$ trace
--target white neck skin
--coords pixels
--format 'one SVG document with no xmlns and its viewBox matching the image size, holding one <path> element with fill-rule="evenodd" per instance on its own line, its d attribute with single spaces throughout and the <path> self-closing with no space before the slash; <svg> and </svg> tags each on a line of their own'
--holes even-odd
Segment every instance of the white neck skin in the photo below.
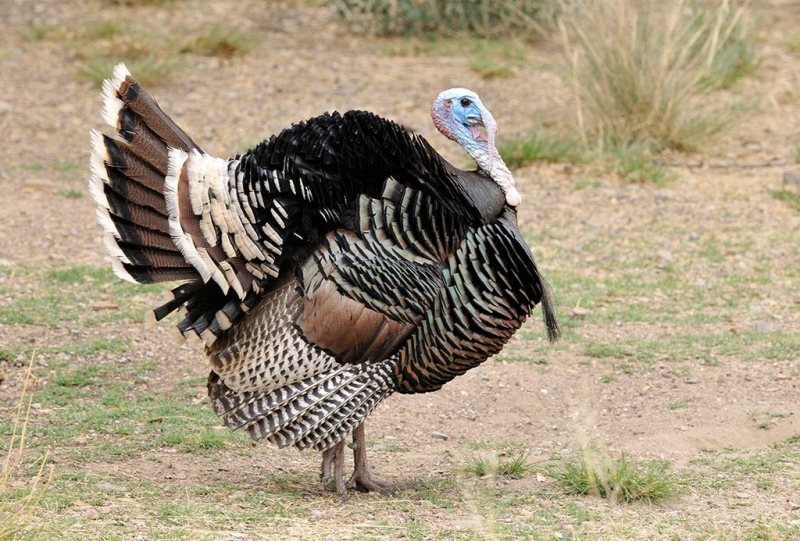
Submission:
<svg viewBox="0 0 800 541">
<path fill-rule="evenodd" d="M 446 137 L 460 144 L 475 161 L 479 168 L 489 176 L 500 188 L 506 196 L 506 202 L 509 206 L 516 207 L 521 203 L 521 195 L 515 187 L 515 179 L 495 147 L 496 128 L 496 122 L 491 114 L 477 99 L 477 95 L 472 94 L 480 111 L 480 121 L 474 125 L 468 127 L 454 117 L 449 99 L 442 99 L 447 94 L 454 91 L 444 91 L 433 104 L 431 115 L 435 126 Z M 482 134 L 478 128 L 482 126 L 486 128 L 486 137 Z"/>
</svg>

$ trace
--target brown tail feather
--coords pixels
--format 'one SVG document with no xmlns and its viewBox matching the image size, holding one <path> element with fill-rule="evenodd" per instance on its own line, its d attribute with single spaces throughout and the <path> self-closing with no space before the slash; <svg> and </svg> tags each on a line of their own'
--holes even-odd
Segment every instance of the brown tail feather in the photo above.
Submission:
<svg viewBox="0 0 800 541">
<path fill-rule="evenodd" d="M 174 239 L 174 233 L 170 225 L 170 214 L 165 195 L 165 183 L 169 168 L 169 148 L 175 146 L 188 149 L 197 148 L 189 137 L 160 109 L 155 101 L 141 90 L 121 64 L 114 71 L 113 77 L 105 82 L 103 118 L 117 131 L 117 139 L 96 132 L 92 133 L 93 156 L 90 190 L 98 206 L 98 219 L 106 232 L 105 245 L 115 261 L 115 269 L 118 275 L 128 280 L 142 283 L 201 278 L 195 266 L 185 258 Z"/>
<path fill-rule="evenodd" d="M 141 123 L 156 135 L 158 139 L 170 147 L 177 148 L 187 151 L 198 147 L 186 133 L 165 113 L 151 96 L 141 90 L 140 86 L 131 76 L 124 67 L 117 66 L 111 79 L 106 83 L 113 95 L 124 103 L 126 107 L 121 109 L 119 117 L 113 122 L 108 122 L 113 126 L 127 139 L 126 134 L 130 132 L 132 127 L 129 121 L 135 121 L 137 126 Z M 133 133 L 137 133 L 137 129 L 133 129 Z"/>
<path fill-rule="evenodd" d="M 118 276 L 138 284 L 189 279 L 190 285 L 175 290 L 173 299 L 155 310 L 158 320 L 180 307 L 186 307 L 186 317 L 178 326 L 182 332 L 196 334 L 210 344 L 253 304 L 254 277 L 246 263 L 254 258 L 267 259 L 252 237 L 256 234 L 235 202 L 228 206 L 228 161 L 208 156 L 161 109 L 130 75 L 121 63 L 103 86 L 104 101 L 103 118 L 116 132 L 110 137 L 93 130 L 90 191 L 97 204 L 98 219 L 105 231 L 104 242 Z"/>
</svg>

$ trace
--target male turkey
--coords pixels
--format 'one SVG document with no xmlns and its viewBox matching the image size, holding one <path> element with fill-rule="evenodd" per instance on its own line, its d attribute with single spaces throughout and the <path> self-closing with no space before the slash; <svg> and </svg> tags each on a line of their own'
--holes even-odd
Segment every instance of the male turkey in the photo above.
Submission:
<svg viewBox="0 0 800 541">
<path fill-rule="evenodd" d="M 328 113 L 297 124 L 235 158 L 221 159 L 206 154 L 168 117 L 120 63 L 104 86 L 103 119 L 117 131 L 114 138 L 93 130 L 90 188 L 116 275 L 139 284 L 181 280 L 170 301 L 153 311 L 158 320 L 179 309 L 184 315 L 177 327 L 184 336 L 199 335 L 212 364 L 207 388 L 215 411 L 231 429 L 245 429 L 253 439 L 323 451 L 322 479 L 344 497 L 347 489 L 394 491 L 397 486 L 372 479 L 367 461 L 363 420 L 390 394 L 431 392 L 498 352 L 540 301 L 550 339 L 559 335 L 548 288 L 516 226 L 516 207 L 521 201 L 512 176 L 494 146 L 496 122 L 475 93 L 462 88 L 443 91 L 433 103 L 432 120 L 443 135 L 459 143 L 478 163 L 478 171 L 461 171 L 446 161 L 426 141 L 394 123 L 367 112 Z M 352 478 L 344 483 L 345 436 L 352 432 L 355 466 Z"/>
</svg>

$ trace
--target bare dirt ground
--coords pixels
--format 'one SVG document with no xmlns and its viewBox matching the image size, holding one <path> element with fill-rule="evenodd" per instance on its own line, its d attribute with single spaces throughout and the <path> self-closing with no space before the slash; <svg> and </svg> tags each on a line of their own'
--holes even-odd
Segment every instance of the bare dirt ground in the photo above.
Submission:
<svg viewBox="0 0 800 541">
<path fill-rule="evenodd" d="M 664 186 L 622 184 L 612 178 L 581 178 L 582 173 L 557 165 L 528 168 L 515 173 L 523 195 L 521 222 L 535 240 L 532 249 L 556 287 L 560 313 L 570 330 L 561 345 L 547 346 L 537 316 L 503 354 L 431 395 L 393 398 L 371 417 L 368 427 L 375 470 L 385 477 L 442 479 L 452 476 L 467 445 L 514 441 L 525 447 L 534 463 L 594 441 L 640 458 L 666 457 L 680 467 L 713 449 L 762 449 L 800 433 L 800 352 L 775 357 L 763 352 L 771 334 L 785 337 L 800 331 L 800 213 L 770 195 L 782 187 L 782 173 L 800 170 L 795 162 L 800 144 L 800 57 L 782 46 L 800 26 L 800 3 L 755 2 L 763 63 L 757 73 L 732 89 L 753 105 L 746 118 L 698 156 L 677 156 L 677 160 L 706 166 L 675 168 L 676 179 Z M 553 70 L 561 52 L 556 45 L 543 45 L 511 78 L 484 80 L 470 69 L 466 55 L 410 56 L 385 54 L 392 42 L 351 35 L 328 9 L 274 2 L 173 2 L 164 7 L 119 7 L 96 1 L 79 5 L 57 1 L 5 0 L 0 7 L 0 238 L 0 265 L 9 266 L 108 265 L 86 186 L 90 128 L 101 126 L 99 89 L 75 76 L 81 62 L 67 39 L 30 41 L 23 38 L 32 26 L 56 25 L 77 32 L 86 21 L 125 17 L 177 35 L 220 21 L 257 33 L 261 41 L 253 52 L 229 61 L 191 56 L 177 75 L 150 89 L 164 107 L 207 152 L 226 157 L 296 121 L 330 110 L 367 109 L 396 120 L 422 134 L 448 157 L 462 159 L 434 130 L 428 118 L 429 103 L 441 89 L 459 85 L 477 90 L 497 119 L 502 135 L 520 134 L 554 119 L 568 92 Z M 278 492 L 282 489 L 265 481 L 274 470 L 302 474 L 317 470 L 318 455 L 254 447 L 248 453 L 225 451 L 181 458 L 157 449 L 123 461 L 75 463 L 52 448 L 56 468 L 76 467 L 96 476 L 128 475 L 158 483 L 217 482 Z M 171 394 L 178 382 L 207 372 L 198 347 L 174 345 L 168 323 L 149 329 L 140 324 L 112 323 L 76 329 L 0 324 L 0 348 L 23 344 L 41 349 L 93 337 L 125 337 L 133 344 L 124 361 L 154 360 L 158 371 L 144 386 Z M 789 527 L 798 528 L 798 460 L 771 493 L 740 485 L 736 491 L 746 504 L 733 506 L 691 492 L 661 507 L 661 515 L 718 515 L 723 523 L 733 515 L 770 516 Z M 300 484 L 318 511 L 274 537 L 393 537 L 372 529 L 365 535 L 357 526 L 376 519 L 391 524 L 415 519 L 382 507 L 380 497 L 363 497 L 369 509 L 349 507 L 344 514 L 306 479 Z M 615 273 L 636 268 L 644 260 L 643 275 L 672 276 L 679 286 L 630 299 L 614 283 Z M 758 347 L 748 352 L 703 346 L 713 363 L 694 358 L 691 336 L 758 334 Z M 668 344 L 675 338 L 676 351 L 653 351 L 647 363 L 591 353 L 592 343 L 623 347 L 637 340 Z M 432 507 L 417 521 L 481 530 L 480 513 L 466 504 L 456 511 Z M 632 300 L 651 312 L 678 315 L 664 318 L 593 318 Z M 22 368 L 6 363 L 0 398 L 9 405 L 19 396 Z M 612 522 L 623 521 L 632 511 L 587 499 L 582 503 Z M 665 537 L 641 524 L 625 535 L 630 538 L 684 538 L 674 531 Z M 607 524 L 583 525 L 582 536 L 614 539 Z M 137 502 L 110 502 L 119 517 L 136 516 Z M 534 476 L 515 483 L 520 494 L 551 482 Z M 709 166 L 769 162 L 783 166 L 750 168 Z M 14 299 L 13 273 L 1 285 L 12 290 L 3 302 Z M 196 402 L 205 408 L 203 384 L 198 384 Z M 39 365 L 33 374 L 46 380 L 48 367 Z M 693 316 L 729 313 L 723 321 Z M 539 365 L 516 360 L 519 355 L 540 359 Z M 83 192 L 84 197 L 63 197 L 65 189 Z M 685 537 L 726 537 L 715 531 Z M 72 534 L 101 538 L 85 528 Z M 197 537 L 226 538 L 222 531 Z M 62 512 L 83 516 L 79 506 Z M 230 531 L 244 528 L 230 518 Z M 73 355 L 69 363 L 90 362 Z M 401 453 L 387 450 L 402 443 Z"/>
</svg>

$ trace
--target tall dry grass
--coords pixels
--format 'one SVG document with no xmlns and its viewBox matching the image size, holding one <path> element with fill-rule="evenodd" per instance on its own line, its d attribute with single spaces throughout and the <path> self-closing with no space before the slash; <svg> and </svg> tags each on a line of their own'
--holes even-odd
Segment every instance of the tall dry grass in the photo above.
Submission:
<svg viewBox="0 0 800 541">
<path fill-rule="evenodd" d="M 24 456 L 25 440 L 29 423 L 32 400 L 28 387 L 31 380 L 32 357 L 26 375 L 13 423 L 6 456 L 0 467 L 0 540 L 15 539 L 22 532 L 30 527 L 51 479 L 52 469 L 48 467 L 46 455 L 31 465 L 24 464 Z M 16 473 L 26 468 L 33 469 L 34 473 L 26 478 L 25 474 Z"/>
<path fill-rule="evenodd" d="M 731 123 L 737 116 L 736 108 L 714 93 L 755 69 L 755 42 L 746 2 L 740 5 L 731 0 L 723 0 L 714 6 L 678 0 L 663 3 L 655 0 L 563 0 L 563 9 L 559 23 L 570 65 L 577 123 L 585 146 L 595 139 L 602 144 L 620 145 L 645 143 L 656 149 L 696 150 Z"/>
</svg>

